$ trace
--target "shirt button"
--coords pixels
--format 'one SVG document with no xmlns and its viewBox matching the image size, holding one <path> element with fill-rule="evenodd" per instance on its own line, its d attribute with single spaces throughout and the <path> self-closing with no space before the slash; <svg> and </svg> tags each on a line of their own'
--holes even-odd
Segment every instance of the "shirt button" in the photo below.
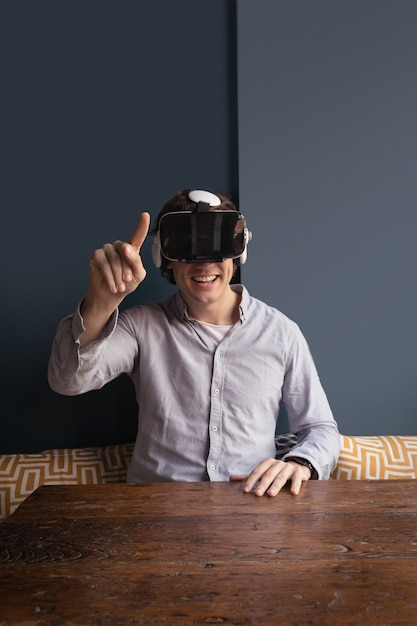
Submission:
<svg viewBox="0 0 417 626">
<path fill-rule="evenodd" d="M 220 390 L 219 389 L 215 389 L 214 392 L 215 395 L 219 395 L 220 394 Z"/>
<path fill-rule="evenodd" d="M 213 431 L 217 431 L 218 429 L 218 427 L 217 426 L 213 426 L 212 429 Z"/>
<path fill-rule="evenodd" d="M 216 468 L 217 467 L 213 464 L 211 464 L 210 467 L 211 470 L 215 470 Z"/>
</svg>

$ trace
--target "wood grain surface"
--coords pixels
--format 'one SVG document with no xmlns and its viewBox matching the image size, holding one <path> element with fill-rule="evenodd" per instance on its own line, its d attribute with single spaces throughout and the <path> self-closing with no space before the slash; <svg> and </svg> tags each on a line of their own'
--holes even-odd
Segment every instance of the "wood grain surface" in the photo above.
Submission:
<svg viewBox="0 0 417 626">
<path fill-rule="evenodd" d="M 310 481 L 297 497 L 284 490 L 276 499 L 243 494 L 240 483 L 168 483 L 148 485 L 43 486 L 30 496 L 11 517 L 0 524 L 0 626 L 121 625 L 253 624 L 258 625 L 313 624 L 398 625 L 417 624 L 417 481 Z"/>
</svg>

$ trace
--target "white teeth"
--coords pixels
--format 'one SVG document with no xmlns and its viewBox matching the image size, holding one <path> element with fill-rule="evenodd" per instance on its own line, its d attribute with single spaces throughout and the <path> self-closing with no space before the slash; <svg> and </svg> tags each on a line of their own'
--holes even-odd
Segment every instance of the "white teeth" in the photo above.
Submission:
<svg viewBox="0 0 417 626">
<path fill-rule="evenodd" d="M 197 276 L 193 278 L 195 281 L 200 282 L 210 282 L 212 281 L 217 277 L 214 275 L 210 276 Z"/>
</svg>

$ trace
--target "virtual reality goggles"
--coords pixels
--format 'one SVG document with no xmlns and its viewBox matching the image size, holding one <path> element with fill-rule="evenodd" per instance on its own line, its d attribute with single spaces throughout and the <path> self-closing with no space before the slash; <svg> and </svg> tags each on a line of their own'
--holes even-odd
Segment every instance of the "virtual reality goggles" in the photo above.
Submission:
<svg viewBox="0 0 417 626">
<path fill-rule="evenodd" d="M 182 211 L 167 213 L 161 217 L 153 247 L 153 255 L 156 266 L 160 267 L 162 260 L 161 255 L 170 261 L 203 262 L 220 262 L 226 259 L 240 259 L 241 265 L 246 261 L 247 251 L 247 243 L 251 238 L 251 234 L 247 229 L 244 216 L 237 211 L 217 210 L 211 207 L 219 206 L 221 202 L 219 198 L 213 194 L 200 190 L 195 190 L 189 193 L 189 198 L 197 203 L 196 210 L 192 211 Z"/>
</svg>

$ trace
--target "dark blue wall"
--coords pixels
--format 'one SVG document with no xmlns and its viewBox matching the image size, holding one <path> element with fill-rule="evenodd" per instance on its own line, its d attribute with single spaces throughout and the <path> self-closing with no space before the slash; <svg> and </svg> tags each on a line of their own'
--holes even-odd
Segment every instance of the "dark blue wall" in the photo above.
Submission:
<svg viewBox="0 0 417 626">
<path fill-rule="evenodd" d="M 417 300 L 416 279 L 417 257 L 417 3 L 413 0 L 258 0 L 238 0 L 239 203 L 254 233 L 242 277 L 252 293 L 278 307 L 299 323 L 308 339 L 341 430 L 347 434 L 416 434 L 417 420 Z"/>
<path fill-rule="evenodd" d="M 51 447 L 104 444 L 134 439 L 136 424 L 136 406 L 129 380 L 122 378 L 101 391 L 77 398 L 65 398 L 51 392 L 46 381 L 46 367 L 52 339 L 58 321 L 73 310 L 86 288 L 87 265 L 92 250 L 107 241 L 129 236 L 142 210 L 148 210 L 155 217 L 163 202 L 184 187 L 204 187 L 237 196 L 235 68 L 235 26 L 234 3 L 221 0 L 166 0 L 109 2 L 105 0 L 40 1 L 4 0 L 0 5 L 0 43 L 2 51 L 1 122 L 2 291 L 1 320 L 2 405 L 0 420 L 0 452 L 31 452 Z M 149 278 L 131 302 L 165 296 L 170 289 L 151 264 L 148 244 L 144 252 Z"/>
</svg>

